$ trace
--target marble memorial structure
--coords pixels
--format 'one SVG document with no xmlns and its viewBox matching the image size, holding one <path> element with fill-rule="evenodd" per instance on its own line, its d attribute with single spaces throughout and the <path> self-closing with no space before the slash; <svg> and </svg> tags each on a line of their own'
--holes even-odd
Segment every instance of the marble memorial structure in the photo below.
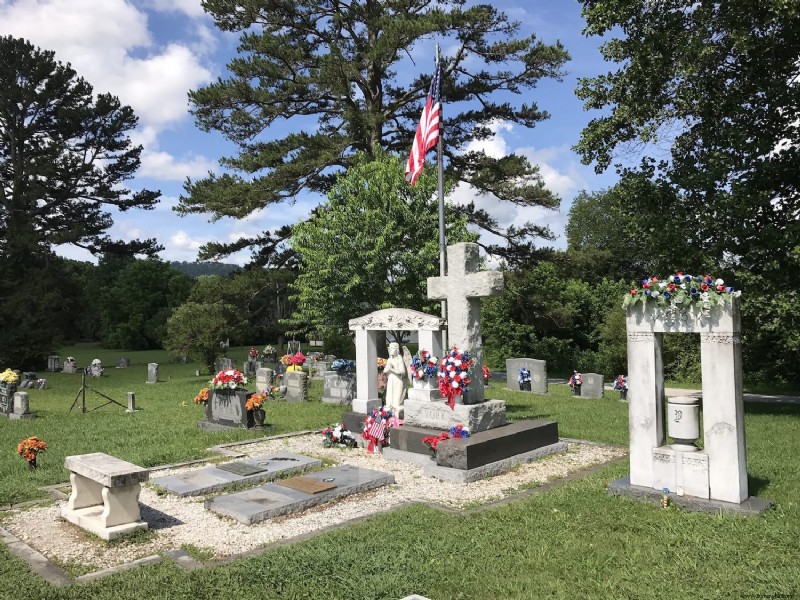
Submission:
<svg viewBox="0 0 800 600">
<path fill-rule="evenodd" d="M 760 513 L 772 504 L 768 501 L 750 496 L 748 488 L 742 381 L 742 363 L 740 329 L 740 308 L 738 296 L 730 298 L 712 308 L 704 308 L 700 301 L 682 309 L 674 305 L 658 306 L 652 299 L 626 308 L 628 355 L 630 453 L 630 475 L 609 484 L 609 493 L 646 497 L 661 497 L 665 488 L 673 498 L 691 509 L 716 511 L 726 509 L 744 513 Z M 685 398 L 670 398 L 665 412 L 662 348 L 664 333 L 696 334 L 700 336 L 701 347 L 702 399 L 704 442 L 702 451 L 694 444 L 699 434 L 699 406 Z M 676 442 L 668 446 L 665 434 L 665 415 L 669 434 Z"/>
<path fill-rule="evenodd" d="M 465 397 L 458 397 L 453 409 L 437 394 L 406 399 L 404 405 L 405 426 L 391 428 L 391 447 L 384 450 L 384 458 L 423 463 L 425 474 L 464 483 L 501 472 L 519 462 L 531 460 L 542 455 L 566 450 L 566 444 L 558 441 L 557 423 L 544 421 L 521 421 L 512 425 L 507 425 L 504 402 L 485 398 L 482 370 L 482 345 L 480 327 L 480 298 L 503 293 L 503 273 L 479 270 L 479 245 L 472 243 L 460 243 L 448 247 L 448 276 L 428 278 L 428 298 L 446 300 L 447 320 L 417 312 L 388 309 L 350 321 L 350 329 L 356 331 L 358 378 L 357 395 L 353 402 L 354 413 L 365 413 L 377 405 L 377 374 L 374 330 L 415 330 L 419 332 L 419 348 L 428 350 L 439 359 L 452 345 L 471 353 L 473 361 L 469 389 Z M 430 458 L 428 448 L 421 441 L 423 437 L 436 434 L 458 424 L 468 427 L 471 433 L 468 439 L 451 439 L 440 442 L 435 462 Z M 448 348 L 443 347 L 443 329 L 447 326 Z M 360 431 L 349 424 L 345 415 L 342 420 L 354 431 Z"/>
</svg>

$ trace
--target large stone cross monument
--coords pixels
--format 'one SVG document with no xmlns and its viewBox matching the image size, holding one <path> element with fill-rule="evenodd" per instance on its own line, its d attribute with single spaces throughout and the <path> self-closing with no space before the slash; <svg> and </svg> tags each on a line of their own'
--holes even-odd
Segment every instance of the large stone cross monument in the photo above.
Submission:
<svg viewBox="0 0 800 600">
<path fill-rule="evenodd" d="M 472 354 L 474 363 L 467 401 L 471 404 L 483 402 L 485 398 L 482 374 L 482 344 L 480 330 L 480 298 L 502 294 L 504 286 L 503 273 L 488 271 L 479 272 L 479 245 L 474 243 L 459 243 L 447 247 L 448 276 L 442 277 L 430 277 L 427 283 L 429 299 L 446 300 L 449 347 L 455 346 Z"/>
</svg>

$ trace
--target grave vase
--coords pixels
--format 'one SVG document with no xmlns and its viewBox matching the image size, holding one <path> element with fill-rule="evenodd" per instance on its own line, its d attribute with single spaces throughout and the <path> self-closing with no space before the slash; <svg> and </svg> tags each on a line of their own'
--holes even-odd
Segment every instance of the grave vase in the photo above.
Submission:
<svg viewBox="0 0 800 600">
<path fill-rule="evenodd" d="M 256 408 L 251 412 L 253 413 L 254 425 L 255 429 L 264 429 L 265 415 L 265 410 L 262 408 Z"/>
<path fill-rule="evenodd" d="M 412 383 L 413 389 L 429 390 L 438 389 L 438 379 L 434 378 L 429 378 L 417 379 L 415 378 Z"/>
<path fill-rule="evenodd" d="M 29 470 L 35 470 L 37 467 L 37 459 L 35 456 L 34 458 L 28 461 L 28 464 Z"/>
</svg>

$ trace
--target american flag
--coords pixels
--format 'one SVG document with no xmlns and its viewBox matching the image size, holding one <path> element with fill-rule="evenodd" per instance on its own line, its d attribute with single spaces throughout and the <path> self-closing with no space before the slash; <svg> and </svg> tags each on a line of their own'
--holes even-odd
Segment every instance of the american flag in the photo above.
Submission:
<svg viewBox="0 0 800 600">
<path fill-rule="evenodd" d="M 377 417 L 368 431 L 368 435 L 375 441 L 382 442 L 385 438 L 385 427 L 383 419 Z"/>
<path fill-rule="evenodd" d="M 422 113 L 405 171 L 406 180 L 413 186 L 423 170 L 425 155 L 429 149 L 436 145 L 440 135 L 441 127 L 441 70 L 438 61 L 426 103 Z"/>
</svg>

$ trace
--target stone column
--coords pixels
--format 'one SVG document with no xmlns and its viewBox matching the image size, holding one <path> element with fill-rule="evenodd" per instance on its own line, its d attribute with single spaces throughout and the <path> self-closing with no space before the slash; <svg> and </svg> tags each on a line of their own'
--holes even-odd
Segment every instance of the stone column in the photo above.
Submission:
<svg viewBox="0 0 800 600">
<path fill-rule="evenodd" d="M 701 357 L 702 361 L 704 448 L 709 457 L 709 485 L 711 498 L 739 504 L 749 496 L 747 479 L 741 358 L 741 343 L 739 332 L 731 333 L 701 333 Z"/>
<path fill-rule="evenodd" d="M 663 400 L 664 394 L 662 353 L 663 333 L 637 332 L 628 332 L 627 337 L 628 359 L 630 455 L 630 484 L 648 487 L 653 487 L 653 459 L 652 450 L 664 444 Z"/>
<path fill-rule="evenodd" d="M 443 339 L 442 341 L 443 336 L 441 331 L 418 330 L 419 346 L 419 350 L 426 349 L 434 356 L 441 359 L 444 352 Z"/>
<path fill-rule="evenodd" d="M 384 331 L 357 329 L 355 333 L 356 362 L 359 366 L 356 371 L 356 396 L 353 400 L 352 408 L 354 412 L 366 414 L 381 404 L 378 394 L 377 345 L 378 334 L 385 335 Z"/>
</svg>

